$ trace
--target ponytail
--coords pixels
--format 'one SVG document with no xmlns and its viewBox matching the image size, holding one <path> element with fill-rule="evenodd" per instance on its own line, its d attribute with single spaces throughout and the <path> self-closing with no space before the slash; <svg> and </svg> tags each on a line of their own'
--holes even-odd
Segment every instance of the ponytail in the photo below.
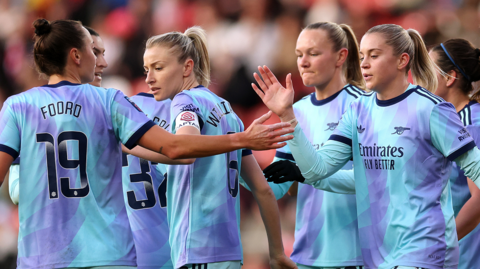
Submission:
<svg viewBox="0 0 480 269">
<path fill-rule="evenodd" d="M 348 54 L 344 68 L 346 68 L 345 72 L 348 83 L 353 85 L 363 90 L 366 90 L 366 86 L 365 81 L 363 77 L 360 65 L 360 59 L 357 39 L 356 38 L 350 26 L 342 24 L 338 26 L 340 26 L 346 35 L 348 47 Z"/>
<path fill-rule="evenodd" d="M 304 30 L 313 30 L 320 29 L 326 31 L 330 40 L 333 44 L 333 50 L 338 51 L 345 47 L 348 51 L 348 55 L 343 67 L 343 73 L 348 83 L 353 85 L 363 90 L 366 90 L 365 82 L 361 72 L 359 54 L 358 43 L 352 29 L 346 24 L 339 25 L 332 22 L 319 22 L 308 25 Z"/>
<path fill-rule="evenodd" d="M 386 44 L 393 48 L 394 55 L 400 55 L 405 52 L 409 55 L 410 59 L 406 69 L 407 73 L 410 69 L 415 83 L 423 87 L 431 92 L 435 92 L 437 88 L 438 84 L 435 71 L 435 66 L 429 55 L 422 38 L 418 32 L 414 29 L 404 30 L 401 26 L 392 24 L 382 24 L 374 27 L 368 30 L 366 34 L 375 33 L 379 33 L 383 35 L 386 41 Z"/>
<path fill-rule="evenodd" d="M 206 33 L 200 26 L 194 26 L 185 30 L 185 33 L 175 32 L 170 32 L 165 34 L 154 36 L 148 39 L 146 45 L 146 49 L 156 46 L 162 45 L 174 49 L 174 53 L 178 53 L 178 61 L 182 62 L 189 58 L 193 59 L 194 65 L 194 70 L 195 77 L 198 83 L 208 88 L 210 81 L 210 61 L 206 43 Z"/>
<path fill-rule="evenodd" d="M 429 57 L 428 52 L 421 36 L 416 30 L 412 29 L 408 29 L 407 31 L 414 44 L 414 55 L 410 66 L 412 75 L 416 83 L 420 85 L 431 92 L 435 92 L 438 86 L 438 81 L 436 77 L 435 69 L 435 65 L 432 59 Z"/>
</svg>

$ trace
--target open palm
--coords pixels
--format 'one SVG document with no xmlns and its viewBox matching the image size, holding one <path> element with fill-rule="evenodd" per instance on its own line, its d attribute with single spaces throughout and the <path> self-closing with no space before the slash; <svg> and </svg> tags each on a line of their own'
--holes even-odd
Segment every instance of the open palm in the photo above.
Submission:
<svg viewBox="0 0 480 269">
<path fill-rule="evenodd" d="M 292 109 L 294 93 L 293 87 L 292 85 L 291 74 L 288 74 L 286 78 L 286 88 L 283 87 L 275 76 L 272 72 L 267 66 L 259 67 L 258 68 L 260 76 L 256 73 L 254 73 L 254 77 L 260 87 L 260 89 L 252 82 L 252 86 L 255 91 L 260 97 L 265 105 L 273 112 L 281 118 L 290 110 Z"/>
</svg>

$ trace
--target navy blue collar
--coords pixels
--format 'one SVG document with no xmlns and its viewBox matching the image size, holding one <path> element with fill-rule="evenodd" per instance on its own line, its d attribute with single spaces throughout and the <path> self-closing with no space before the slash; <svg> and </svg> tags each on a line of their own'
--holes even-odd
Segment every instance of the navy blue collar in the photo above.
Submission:
<svg viewBox="0 0 480 269">
<path fill-rule="evenodd" d="M 143 92 L 141 92 L 136 95 L 141 96 L 147 97 L 154 98 L 154 95 L 152 94 L 147 93 Z"/>
<path fill-rule="evenodd" d="M 317 101 L 315 92 L 314 91 L 311 95 L 311 103 L 315 106 L 321 106 L 326 104 L 332 101 L 344 90 L 350 85 L 348 83 L 347 86 L 346 86 L 339 91 L 332 95 L 326 98 L 321 100 L 318 100 Z"/>
<path fill-rule="evenodd" d="M 375 93 L 376 104 L 379 106 L 384 107 L 388 106 L 393 105 L 400 102 L 406 98 L 412 93 L 416 91 L 420 86 L 414 87 L 410 87 L 409 85 L 409 87 L 405 92 L 398 96 L 391 99 L 385 100 L 379 100 L 377 96 L 377 93 Z"/>
<path fill-rule="evenodd" d="M 81 84 L 69 82 L 70 81 L 60 81 L 59 83 L 55 84 L 49 84 L 41 86 L 44 87 L 57 88 L 63 86 L 74 86 L 81 85 Z"/>
</svg>

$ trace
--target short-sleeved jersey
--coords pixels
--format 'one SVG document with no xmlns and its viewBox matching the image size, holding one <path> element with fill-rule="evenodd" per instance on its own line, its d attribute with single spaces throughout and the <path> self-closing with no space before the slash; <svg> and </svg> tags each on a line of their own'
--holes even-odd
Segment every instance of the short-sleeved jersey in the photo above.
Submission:
<svg viewBox="0 0 480 269">
<path fill-rule="evenodd" d="M 186 264 L 195 264 L 225 261 L 242 260 L 242 247 L 240 238 L 239 191 L 238 175 L 241 168 L 242 149 L 232 152 L 198 159 L 192 165 L 171 165 L 167 166 L 168 176 L 167 190 L 168 210 L 168 217 L 170 229 L 170 243 L 172 250 L 172 260 L 176 269 Z M 171 120 L 172 132 L 176 133 L 176 117 L 183 112 L 182 121 L 187 121 L 196 118 L 191 113 L 195 113 L 198 117 L 202 135 L 221 135 L 242 132 L 244 128 L 242 122 L 232 109 L 229 103 L 202 86 L 200 86 L 178 93 L 171 102 Z"/>
<path fill-rule="evenodd" d="M 461 269 L 480 268 L 480 225 L 459 241 L 460 258 L 458 268 Z M 450 177 L 450 183 L 452 191 L 452 199 L 455 216 L 457 216 L 460 210 L 471 196 L 467 181 L 467 178 L 455 162 L 452 164 L 453 168 Z M 466 128 L 473 138 L 476 144 L 480 146 L 480 104 L 474 101 L 472 101 L 463 108 L 459 113 L 461 119 Z"/>
<path fill-rule="evenodd" d="M 297 263 L 310 266 L 323 267 L 339 267 L 363 265 L 358 233 L 356 203 L 355 195 L 333 193 L 315 189 L 314 187 L 306 184 L 299 184 L 298 188 L 295 233 L 295 242 L 291 259 Z M 351 85 L 347 85 L 340 91 L 325 100 L 317 100 L 314 92 L 294 104 L 293 108 L 298 122 L 308 139 L 317 150 L 326 142 L 337 126 L 341 116 L 353 101 L 365 92 Z M 289 148 L 286 146 L 277 150 L 276 159 L 283 159 L 294 160 Z M 353 168 L 350 160 L 343 169 L 349 169 Z M 278 189 L 271 185 L 273 190 Z"/>
<path fill-rule="evenodd" d="M 81 85 L 64 81 L 57 84 L 33 88 L 28 91 L 8 98 L 0 113 L 0 150 L 10 154 L 14 157 L 21 153 L 19 208 L 18 268 L 44 268 L 85 267 L 111 265 L 136 266 L 135 251 L 131 229 L 128 220 L 122 193 L 121 174 L 121 151 L 120 142 L 131 148 L 135 145 L 139 138 L 154 125 L 129 99 L 118 90 L 99 88 L 87 84 Z"/>
<path fill-rule="evenodd" d="M 390 100 L 379 100 L 374 92 L 364 95 L 355 101 L 343 116 L 331 139 L 351 146 L 353 154 L 359 231 L 363 258 L 366 268 L 391 268 L 398 265 L 420 267 L 433 269 L 448 268 L 456 268 L 458 264 L 458 247 L 450 189 L 448 182 L 453 160 L 474 147 L 475 143 L 463 125 L 454 107 L 439 97 L 416 85 L 410 85 L 404 93 Z"/>
<path fill-rule="evenodd" d="M 137 262 L 138 268 L 152 268 L 161 269 L 173 268 L 171 260 L 170 246 L 168 241 L 169 231 L 167 219 L 166 188 L 167 181 L 165 179 L 166 169 L 166 165 L 162 164 L 156 164 L 146 160 L 130 155 L 124 154 L 122 159 L 123 167 L 123 184 L 125 203 L 130 223 L 133 233 L 137 257 Z M 152 94 L 141 93 L 131 98 L 153 122 L 170 132 L 170 99 L 161 102 L 157 102 Z"/>
</svg>

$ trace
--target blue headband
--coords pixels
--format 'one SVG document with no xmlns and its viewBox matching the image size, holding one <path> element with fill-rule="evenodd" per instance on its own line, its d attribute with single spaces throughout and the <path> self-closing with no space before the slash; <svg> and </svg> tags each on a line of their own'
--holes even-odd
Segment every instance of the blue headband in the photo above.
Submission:
<svg viewBox="0 0 480 269">
<path fill-rule="evenodd" d="M 442 48 L 455 67 L 459 70 L 462 75 L 470 82 L 471 82 L 471 80 L 469 76 L 455 63 L 453 59 L 449 54 L 443 44 L 442 42 L 441 44 L 440 44 Z"/>
</svg>

